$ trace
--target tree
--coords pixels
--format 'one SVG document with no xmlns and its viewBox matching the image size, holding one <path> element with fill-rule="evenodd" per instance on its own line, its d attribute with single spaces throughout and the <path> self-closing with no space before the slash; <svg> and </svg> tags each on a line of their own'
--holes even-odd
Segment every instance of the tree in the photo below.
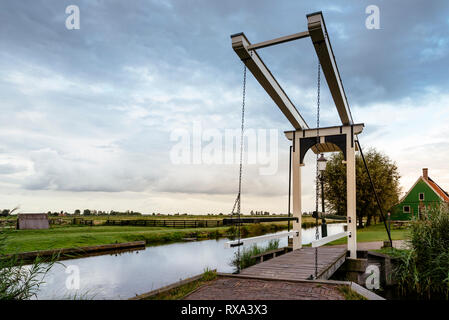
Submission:
<svg viewBox="0 0 449 320">
<path fill-rule="evenodd" d="M 0 216 L 6 217 L 13 214 L 13 212 L 17 211 L 19 208 L 19 206 L 16 207 L 12 209 L 4 209 L 0 212 Z"/>
<path fill-rule="evenodd" d="M 392 207 L 398 201 L 400 192 L 399 183 L 400 176 L 396 164 L 387 156 L 373 149 L 369 149 L 364 155 L 384 213 Z M 346 167 L 342 162 L 344 158 L 342 152 L 331 156 L 326 168 L 324 175 L 324 192 L 326 203 L 326 207 L 332 212 L 338 215 L 346 215 Z M 356 208 L 359 227 L 363 227 L 363 218 L 367 218 L 367 226 L 371 225 L 372 219 L 376 223 L 380 214 L 374 193 L 371 186 L 368 175 L 365 169 L 361 155 L 356 155 L 356 190 L 357 208 Z"/>
<path fill-rule="evenodd" d="M 74 212 L 75 215 L 80 215 L 81 213 L 80 209 L 76 209 Z"/>
<path fill-rule="evenodd" d="M 90 215 L 91 215 L 91 211 L 89 209 L 85 209 L 83 212 L 83 215 L 87 215 L 85 216 Z"/>
</svg>

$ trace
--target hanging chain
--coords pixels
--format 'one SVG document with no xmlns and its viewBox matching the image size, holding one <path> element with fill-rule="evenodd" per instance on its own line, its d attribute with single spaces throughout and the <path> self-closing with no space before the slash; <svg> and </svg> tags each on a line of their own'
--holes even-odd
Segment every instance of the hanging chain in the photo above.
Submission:
<svg viewBox="0 0 449 320">
<path fill-rule="evenodd" d="M 242 102 L 241 127 L 240 152 L 240 157 L 239 178 L 239 185 L 238 198 L 239 198 L 237 211 L 238 209 L 239 218 L 240 220 L 241 200 L 241 196 L 242 174 L 243 155 L 244 137 L 244 122 L 245 110 L 246 88 L 246 82 L 247 68 L 245 64 L 244 69 L 243 83 Z"/>
<path fill-rule="evenodd" d="M 320 136 L 319 132 L 320 124 L 320 85 L 321 71 L 321 67 L 319 59 L 319 54 L 321 50 L 321 44 L 319 44 L 318 52 L 317 85 L 317 135 L 316 140 L 317 146 L 316 144 L 317 151 L 319 151 L 318 146 L 320 142 Z M 319 240 L 319 170 L 318 166 L 319 152 L 317 152 L 316 157 L 317 161 L 316 162 L 316 195 L 315 193 L 316 201 L 316 208 L 315 206 L 316 211 L 315 240 Z M 315 247 L 315 280 L 318 276 L 318 247 Z"/>
<path fill-rule="evenodd" d="M 244 135 L 244 120 L 245 110 L 246 88 L 246 82 L 247 68 L 244 63 L 243 82 L 242 102 L 241 125 L 240 156 L 239 177 L 239 181 L 238 194 L 232 210 L 232 216 L 236 213 L 238 214 L 238 220 L 237 225 L 238 223 L 237 233 L 238 241 L 237 264 L 237 272 L 240 273 L 240 257 L 241 223 L 241 197 L 242 181 L 243 157 Z"/>
<path fill-rule="evenodd" d="M 240 156 L 239 179 L 239 183 L 238 194 L 232 210 L 233 215 L 235 213 L 240 214 L 241 204 L 241 199 L 240 201 L 241 195 L 242 174 L 243 154 L 243 150 L 244 140 L 243 142 L 244 134 L 244 118 L 245 110 L 246 88 L 246 80 L 247 68 L 244 64 L 243 85 L 242 101 L 241 126 L 241 131 L 240 152 Z"/>
</svg>

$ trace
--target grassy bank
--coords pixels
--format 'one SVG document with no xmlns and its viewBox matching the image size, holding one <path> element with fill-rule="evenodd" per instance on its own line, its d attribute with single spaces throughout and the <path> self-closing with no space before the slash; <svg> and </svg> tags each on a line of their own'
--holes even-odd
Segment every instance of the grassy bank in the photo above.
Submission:
<svg viewBox="0 0 449 320">
<path fill-rule="evenodd" d="M 95 226 L 75 225 L 65 225 L 52 225 L 50 229 L 44 230 L 12 230 L 8 231 L 8 238 L 4 253 L 17 253 L 30 251 L 79 247 L 84 246 L 99 245 L 135 241 L 144 241 L 149 245 L 154 245 L 166 243 L 183 241 L 184 238 L 207 239 L 211 239 L 223 237 L 228 237 L 232 238 L 237 236 L 237 227 L 221 227 L 187 228 L 183 229 L 177 228 L 138 226 L 109 226 L 99 225 Z M 241 237 L 247 237 L 256 236 L 268 233 L 276 232 L 287 228 L 287 222 L 272 222 L 244 225 L 241 229 Z M 315 219 L 309 216 L 302 217 L 302 228 L 314 227 Z M 169 216 L 170 218 L 209 219 L 217 219 L 217 216 L 202 216 L 194 215 L 184 216 Z M 167 216 L 151 216 L 136 217 L 138 219 L 143 217 L 148 219 L 161 218 L 167 218 Z M 112 219 L 122 218 L 129 219 L 134 217 L 125 216 L 113 216 Z M 108 217 L 100 216 L 84 217 L 85 218 L 104 219 Z M 8 220 L 12 220 L 16 217 L 8 217 Z M 63 219 L 73 219 L 64 216 Z M 328 221 L 329 224 L 335 221 Z"/>
<path fill-rule="evenodd" d="M 366 242 L 381 241 L 388 240 L 388 236 L 383 224 L 370 225 L 371 226 L 360 229 L 357 230 L 357 242 Z M 391 234 L 392 240 L 402 240 L 407 238 L 409 234 L 409 229 L 392 229 Z M 327 245 L 346 244 L 347 240 L 346 237 L 332 242 Z"/>
<path fill-rule="evenodd" d="M 158 294 L 145 298 L 143 300 L 181 300 L 187 295 L 194 291 L 200 287 L 216 279 L 217 275 L 215 271 L 209 270 L 205 270 L 201 278 L 197 280 L 190 282 L 180 286 Z"/>
<path fill-rule="evenodd" d="M 71 221 L 75 218 L 79 218 L 87 220 L 92 220 L 96 221 L 100 224 L 104 223 L 108 220 L 152 220 L 156 219 L 161 220 L 221 220 L 225 218 L 231 218 L 230 215 L 164 215 L 142 215 L 138 216 L 118 215 L 70 215 L 66 216 L 49 216 L 49 219 L 54 220 Z M 287 215 L 254 216 L 248 215 L 242 215 L 241 219 L 250 218 L 264 218 L 283 217 L 287 217 Z M 303 228 L 304 224 L 314 226 L 315 222 L 315 218 L 308 216 L 302 216 Z M 18 215 L 12 215 L 7 217 L 0 217 L 0 223 L 7 221 L 12 223 L 16 221 Z M 327 219 L 327 223 L 341 223 L 341 220 Z M 318 223 L 322 223 L 320 219 Z"/>
<path fill-rule="evenodd" d="M 43 250 L 108 244 L 135 241 L 145 241 L 148 245 L 153 245 L 166 243 L 183 241 L 184 238 L 209 239 L 224 237 L 232 237 L 236 235 L 236 228 L 230 227 L 202 228 L 191 228 L 181 229 L 157 227 L 117 226 L 59 226 L 44 230 L 9 230 L 6 242 L 5 253 L 15 253 L 39 250 Z M 242 227 L 242 236 L 255 236 L 267 233 L 274 232 L 287 228 L 287 223 L 261 223 Z"/>
<path fill-rule="evenodd" d="M 338 291 L 344 295 L 346 301 L 347 300 L 366 300 L 368 299 L 353 290 L 348 286 L 344 285 L 338 287 Z"/>
</svg>

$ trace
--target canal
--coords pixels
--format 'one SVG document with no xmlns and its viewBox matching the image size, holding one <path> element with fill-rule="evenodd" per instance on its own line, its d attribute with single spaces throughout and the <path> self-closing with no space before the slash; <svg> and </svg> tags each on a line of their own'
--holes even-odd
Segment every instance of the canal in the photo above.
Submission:
<svg viewBox="0 0 449 320">
<path fill-rule="evenodd" d="M 148 247 L 144 250 L 114 254 L 110 254 L 62 261 L 53 266 L 45 278 L 45 283 L 41 286 L 36 299 L 127 299 L 136 295 L 144 293 L 203 272 L 205 268 L 216 269 L 220 272 L 232 273 L 233 269 L 230 263 L 237 248 L 225 248 L 225 242 L 230 239 L 224 239 L 187 242 Z M 315 237 L 315 228 L 303 229 L 303 244 L 309 244 Z M 345 223 L 328 224 L 328 235 L 344 232 Z M 79 289 L 73 288 L 76 283 L 70 280 L 79 273 Z M 280 238 L 279 247 L 287 246 L 287 238 Z M 268 242 L 260 242 L 260 246 L 266 246 Z"/>
</svg>

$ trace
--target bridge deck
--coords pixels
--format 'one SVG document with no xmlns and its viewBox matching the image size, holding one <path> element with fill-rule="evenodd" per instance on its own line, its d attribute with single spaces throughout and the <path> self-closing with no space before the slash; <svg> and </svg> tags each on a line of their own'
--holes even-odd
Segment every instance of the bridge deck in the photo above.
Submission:
<svg viewBox="0 0 449 320">
<path fill-rule="evenodd" d="M 281 279 L 304 280 L 315 274 L 315 248 L 306 247 L 301 249 L 295 250 L 285 254 L 260 263 L 242 270 L 240 274 L 244 275 L 261 276 L 276 279 Z M 318 279 L 329 279 L 332 275 L 344 262 L 346 258 L 346 248 L 324 247 L 318 248 Z"/>
</svg>

